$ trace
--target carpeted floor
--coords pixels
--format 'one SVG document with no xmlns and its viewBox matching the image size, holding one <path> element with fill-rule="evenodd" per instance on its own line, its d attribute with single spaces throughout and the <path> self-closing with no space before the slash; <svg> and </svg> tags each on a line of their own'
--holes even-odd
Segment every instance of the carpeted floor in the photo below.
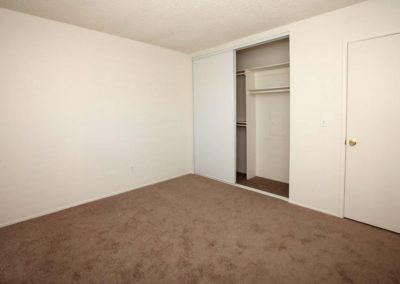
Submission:
<svg viewBox="0 0 400 284">
<path fill-rule="evenodd" d="M 246 174 L 241 173 L 237 173 L 236 176 L 236 182 L 239 184 L 254 188 L 260 190 L 278 195 L 288 198 L 289 196 L 289 184 L 261 177 L 256 176 L 250 179 L 247 179 Z"/>
<path fill-rule="evenodd" d="M 352 221 L 333 217 L 292 205 L 282 201 L 194 175 L 182 177 L 18 224 L 0 229 L 0 283 L 7 283 L 235 283 L 400 283 L 400 235 Z"/>
</svg>

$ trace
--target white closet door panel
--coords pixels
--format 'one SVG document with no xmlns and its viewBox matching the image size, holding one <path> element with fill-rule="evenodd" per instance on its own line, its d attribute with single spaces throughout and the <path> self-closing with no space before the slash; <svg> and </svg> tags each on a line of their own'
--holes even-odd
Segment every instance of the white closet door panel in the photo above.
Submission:
<svg viewBox="0 0 400 284">
<path fill-rule="evenodd" d="M 235 183 L 235 90 L 234 90 L 235 78 L 234 51 L 230 51 L 196 60 L 193 63 L 194 109 L 195 173 L 231 183 Z"/>
</svg>

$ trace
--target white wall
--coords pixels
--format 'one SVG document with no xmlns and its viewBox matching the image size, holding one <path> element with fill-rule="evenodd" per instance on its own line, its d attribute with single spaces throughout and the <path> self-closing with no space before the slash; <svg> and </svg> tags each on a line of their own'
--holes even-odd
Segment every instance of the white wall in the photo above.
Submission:
<svg viewBox="0 0 400 284">
<path fill-rule="evenodd" d="M 345 81 L 344 70 L 344 45 L 347 41 L 400 31 L 400 0 L 375 0 L 365 2 L 272 30 L 237 40 L 193 55 L 197 57 L 222 50 L 232 49 L 289 32 L 290 36 L 291 85 L 290 184 L 290 201 L 335 215 L 341 215 L 343 186 L 344 160 L 343 152 L 344 146 L 344 98 L 343 93 Z M 320 117 L 326 118 L 328 123 L 326 128 L 320 128 Z"/>
<path fill-rule="evenodd" d="M 134 188 L 146 184 L 192 172 L 192 116 L 191 61 L 189 56 L 173 51 L 16 12 L 0 8 L 0 226 L 51 211 Z"/>
<path fill-rule="evenodd" d="M 290 95 L 287 91 L 286 93 L 275 93 L 252 95 L 255 96 L 255 110 L 256 156 L 256 176 L 262 177 L 287 183 L 289 182 L 289 157 L 290 139 L 289 135 L 290 129 Z"/>
</svg>

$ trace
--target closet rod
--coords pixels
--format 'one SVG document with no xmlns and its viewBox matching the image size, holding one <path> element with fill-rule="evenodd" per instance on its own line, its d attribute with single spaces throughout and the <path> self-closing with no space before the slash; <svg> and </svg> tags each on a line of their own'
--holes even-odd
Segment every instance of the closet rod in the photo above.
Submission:
<svg viewBox="0 0 400 284">
<path fill-rule="evenodd" d="M 249 90 L 249 93 L 252 94 L 256 94 L 273 93 L 278 93 L 289 92 L 290 90 L 290 88 L 288 87 L 284 87 L 282 88 L 277 88 L 259 89 Z"/>
</svg>

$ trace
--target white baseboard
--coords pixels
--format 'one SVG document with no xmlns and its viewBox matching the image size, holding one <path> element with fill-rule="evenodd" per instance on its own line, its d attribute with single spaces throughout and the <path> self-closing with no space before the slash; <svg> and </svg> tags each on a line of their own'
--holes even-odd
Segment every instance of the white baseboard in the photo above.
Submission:
<svg viewBox="0 0 400 284">
<path fill-rule="evenodd" d="M 58 212 L 63 210 L 81 205 L 113 196 L 123 193 L 142 188 L 148 186 L 176 178 L 189 174 L 194 174 L 217 181 L 230 185 L 271 197 L 286 201 L 292 204 L 326 214 L 337 217 L 343 218 L 337 214 L 302 204 L 281 196 L 266 192 L 249 187 L 242 185 L 228 182 L 211 177 L 200 175 L 195 173 L 189 172 L 190 173 L 178 175 L 148 183 L 137 186 L 135 188 L 127 189 L 93 198 L 82 201 L 77 202 L 64 206 L 59 207 L 54 209 L 43 211 L 39 213 L 27 216 L 8 222 L 0 224 L 0 228 L 18 223 L 39 217 L 50 214 Z"/>
<path fill-rule="evenodd" d="M 227 184 L 232 185 L 234 185 L 234 183 L 225 181 L 226 180 L 222 180 L 214 177 L 201 174 L 195 173 L 194 173 L 195 175 L 207 178 L 213 180 Z"/>
<path fill-rule="evenodd" d="M 58 207 L 54 209 L 47 210 L 34 214 L 20 218 L 17 219 L 12 221 L 0 224 L 0 228 L 18 223 L 39 217 L 50 214 L 74 207 L 102 199 L 120 194 L 134 190 L 139 189 L 144 187 L 162 182 L 176 178 L 186 175 L 191 173 L 186 173 L 188 174 L 183 174 L 163 179 L 148 183 L 140 185 L 130 189 L 126 189 L 119 191 L 103 195 L 98 197 L 92 198 L 77 202 L 64 206 Z"/>
<path fill-rule="evenodd" d="M 291 200 L 289 200 L 289 203 L 302 207 L 315 211 L 329 215 L 336 217 L 342 218 L 341 217 L 341 216 L 335 213 L 327 211 L 310 206 L 305 205 Z"/>
<path fill-rule="evenodd" d="M 241 189 L 246 189 L 246 190 L 254 192 L 271 197 L 286 201 L 289 201 L 289 199 L 285 197 L 270 193 L 253 188 L 239 184 L 232 184 L 233 186 L 243 188 Z"/>
<path fill-rule="evenodd" d="M 343 217 L 335 213 L 327 211 L 310 206 L 305 205 L 294 201 L 290 200 L 290 198 L 283 197 L 281 196 L 266 192 L 246 186 L 234 183 L 227 182 L 222 180 L 207 176 L 194 173 L 197 175 L 205 177 L 214 180 L 237 187 L 262 194 L 268 196 L 282 200 L 286 201 L 291 204 L 295 205 L 315 211 L 329 215 L 336 217 L 343 218 Z"/>
</svg>

